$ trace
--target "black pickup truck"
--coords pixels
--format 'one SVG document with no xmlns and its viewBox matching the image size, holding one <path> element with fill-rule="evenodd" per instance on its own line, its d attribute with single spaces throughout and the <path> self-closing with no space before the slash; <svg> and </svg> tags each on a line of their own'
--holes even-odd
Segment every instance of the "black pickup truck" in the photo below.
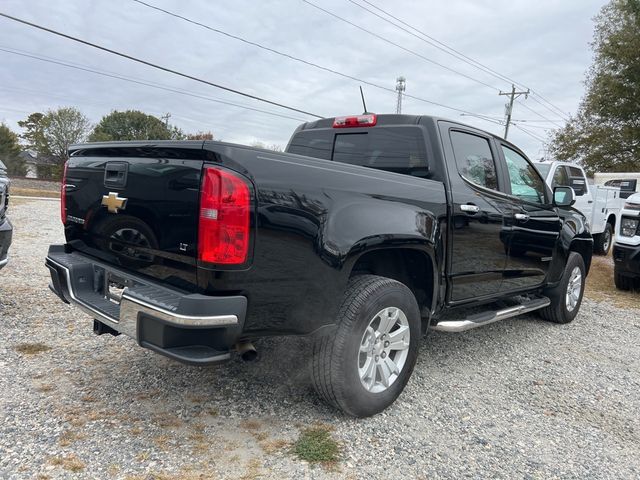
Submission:
<svg viewBox="0 0 640 480">
<path fill-rule="evenodd" d="M 248 358 L 256 355 L 252 342 L 260 337 L 279 335 L 311 335 L 313 340 L 308 362 L 315 389 L 325 400 L 353 416 L 367 416 L 382 411 L 398 397 L 412 373 L 422 335 L 429 329 L 458 332 L 537 309 L 547 321 L 570 323 L 578 313 L 591 260 L 592 240 L 582 215 L 570 207 L 575 198 L 570 186 L 550 191 L 535 168 L 518 148 L 492 134 L 458 123 L 427 116 L 369 114 L 323 119 L 299 126 L 284 153 L 212 141 L 96 143 L 73 146 L 65 170 L 62 198 L 62 217 L 67 243 L 51 246 L 46 262 L 52 277 L 51 289 L 64 301 L 74 303 L 94 318 L 94 332 L 129 335 L 141 346 L 180 361 L 200 365 L 228 360 L 233 350 Z"/>
<path fill-rule="evenodd" d="M 0 270 L 8 263 L 8 251 L 11 244 L 12 238 L 13 227 L 6 214 L 9 202 L 9 181 L 4 163 L 0 160 Z"/>
</svg>

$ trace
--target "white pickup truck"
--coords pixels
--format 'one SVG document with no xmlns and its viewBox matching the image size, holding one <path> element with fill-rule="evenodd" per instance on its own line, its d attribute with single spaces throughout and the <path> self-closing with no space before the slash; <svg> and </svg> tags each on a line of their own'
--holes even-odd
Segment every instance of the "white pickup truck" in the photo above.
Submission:
<svg viewBox="0 0 640 480">
<path fill-rule="evenodd" d="M 627 198 L 621 214 L 621 221 L 619 226 L 616 230 L 615 241 L 613 249 L 614 267 L 614 279 L 616 287 L 621 290 L 629 290 L 640 287 L 640 193 L 636 193 Z"/>
<path fill-rule="evenodd" d="M 598 186 L 589 184 L 584 170 L 579 166 L 571 163 L 554 161 L 552 162 L 538 162 L 534 164 L 545 179 L 545 181 L 552 189 L 557 186 L 570 186 L 574 189 L 576 196 L 574 207 L 582 213 L 588 220 L 594 240 L 594 253 L 607 255 L 612 244 L 613 235 L 619 220 L 622 206 L 624 200 L 620 198 L 620 188 L 616 187 Z"/>
</svg>

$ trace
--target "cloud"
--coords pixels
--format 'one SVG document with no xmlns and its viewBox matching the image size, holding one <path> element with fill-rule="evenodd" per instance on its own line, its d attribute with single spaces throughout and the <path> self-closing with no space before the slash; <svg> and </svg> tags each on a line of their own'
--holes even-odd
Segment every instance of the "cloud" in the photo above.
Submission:
<svg viewBox="0 0 640 480">
<path fill-rule="evenodd" d="M 93 2 L 70 0 L 64 2 L 4 0 L 1 11 L 205 79 L 325 116 L 355 113 L 362 111 L 358 83 L 256 48 L 129 1 Z M 566 112 L 574 112 L 583 93 L 582 79 L 591 59 L 588 43 L 592 35 L 592 19 L 604 1 L 554 2 L 452 0 L 448 2 L 400 1 L 391 3 L 373 2 L 467 55 L 538 91 Z M 406 76 L 408 94 L 469 111 L 502 118 L 505 99 L 495 91 L 428 62 L 327 15 L 299 0 L 260 2 L 253 0 L 172 2 L 168 0 L 148 0 L 155 5 L 256 42 L 393 89 L 397 75 Z M 172 123 L 186 131 L 209 130 L 226 141 L 248 142 L 255 140 L 284 145 L 299 122 L 148 87 L 0 52 L 0 118 L 13 127 L 31 112 L 75 104 L 94 122 L 113 109 L 136 108 L 158 116 L 170 111 Z M 22 50 L 214 98 L 296 117 L 301 116 L 135 63 L 4 19 L 0 19 L 0 47 Z M 316 0 L 322 7 L 441 64 L 504 90 L 511 86 L 447 55 L 344 0 Z M 431 114 L 460 120 L 499 134 L 504 127 L 405 97 L 404 113 Z M 364 85 L 369 109 L 380 113 L 395 111 L 395 94 Z M 532 157 L 538 157 L 542 144 L 514 127 L 509 138 Z M 531 100 L 522 100 L 527 106 L 551 120 L 559 117 Z M 514 119 L 543 120 L 516 103 Z M 545 137 L 546 122 L 521 123 L 537 136 Z"/>
</svg>

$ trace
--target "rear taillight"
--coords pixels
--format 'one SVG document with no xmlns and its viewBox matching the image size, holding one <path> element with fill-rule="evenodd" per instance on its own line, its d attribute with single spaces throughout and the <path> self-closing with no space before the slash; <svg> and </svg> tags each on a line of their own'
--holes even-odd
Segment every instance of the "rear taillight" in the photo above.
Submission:
<svg viewBox="0 0 640 480">
<path fill-rule="evenodd" d="M 67 170 L 67 166 L 68 162 L 65 162 L 64 166 L 62 179 L 61 184 L 60 196 L 61 208 L 61 218 L 63 225 L 66 225 L 67 216 L 66 207 L 66 192 Z"/>
<path fill-rule="evenodd" d="M 227 170 L 217 167 L 204 167 L 201 189 L 198 239 L 198 259 L 204 262 L 229 265 L 238 265 L 246 262 L 249 249 L 250 227 L 250 208 L 251 198 L 249 186 L 243 178 Z"/>
<path fill-rule="evenodd" d="M 333 128 L 342 128 L 365 127 L 371 127 L 376 125 L 377 121 L 377 116 L 374 114 L 366 114 L 362 115 L 341 117 L 335 117 L 333 124 Z"/>
</svg>

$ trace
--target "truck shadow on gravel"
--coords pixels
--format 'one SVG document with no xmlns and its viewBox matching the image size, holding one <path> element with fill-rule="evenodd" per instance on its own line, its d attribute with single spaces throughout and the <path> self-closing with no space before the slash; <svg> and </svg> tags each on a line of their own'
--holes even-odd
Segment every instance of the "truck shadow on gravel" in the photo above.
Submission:
<svg viewBox="0 0 640 480">
<path fill-rule="evenodd" d="M 311 349 L 311 339 L 303 337 L 280 337 L 263 339 L 256 342 L 259 358 L 253 362 L 244 362 L 236 355 L 227 363 L 209 367 L 195 367 L 181 364 L 136 347 L 121 336 L 118 340 L 97 338 L 98 342 L 118 342 L 122 352 L 117 355 L 117 360 L 96 360 L 97 366 L 92 372 L 94 388 L 98 388 L 103 399 L 145 397 L 147 392 L 152 392 L 153 401 L 148 404 L 153 411 L 160 408 L 173 409 L 187 408 L 192 410 L 215 409 L 223 416 L 266 415 L 296 415 L 302 420 L 349 418 L 323 403 L 313 390 L 309 373 L 309 353 Z M 518 350 L 522 344 L 533 341 L 530 337 L 542 329 L 553 327 L 532 317 L 519 318 L 461 334 L 449 334 L 430 332 L 421 341 L 419 358 L 408 388 L 428 393 L 430 376 L 436 365 L 440 368 L 472 361 L 491 370 L 497 355 L 512 350 Z M 105 357 L 114 355 L 103 351 Z M 452 377 L 451 381 L 454 385 L 457 380 Z M 387 409 L 392 414 L 394 407 Z"/>
</svg>

